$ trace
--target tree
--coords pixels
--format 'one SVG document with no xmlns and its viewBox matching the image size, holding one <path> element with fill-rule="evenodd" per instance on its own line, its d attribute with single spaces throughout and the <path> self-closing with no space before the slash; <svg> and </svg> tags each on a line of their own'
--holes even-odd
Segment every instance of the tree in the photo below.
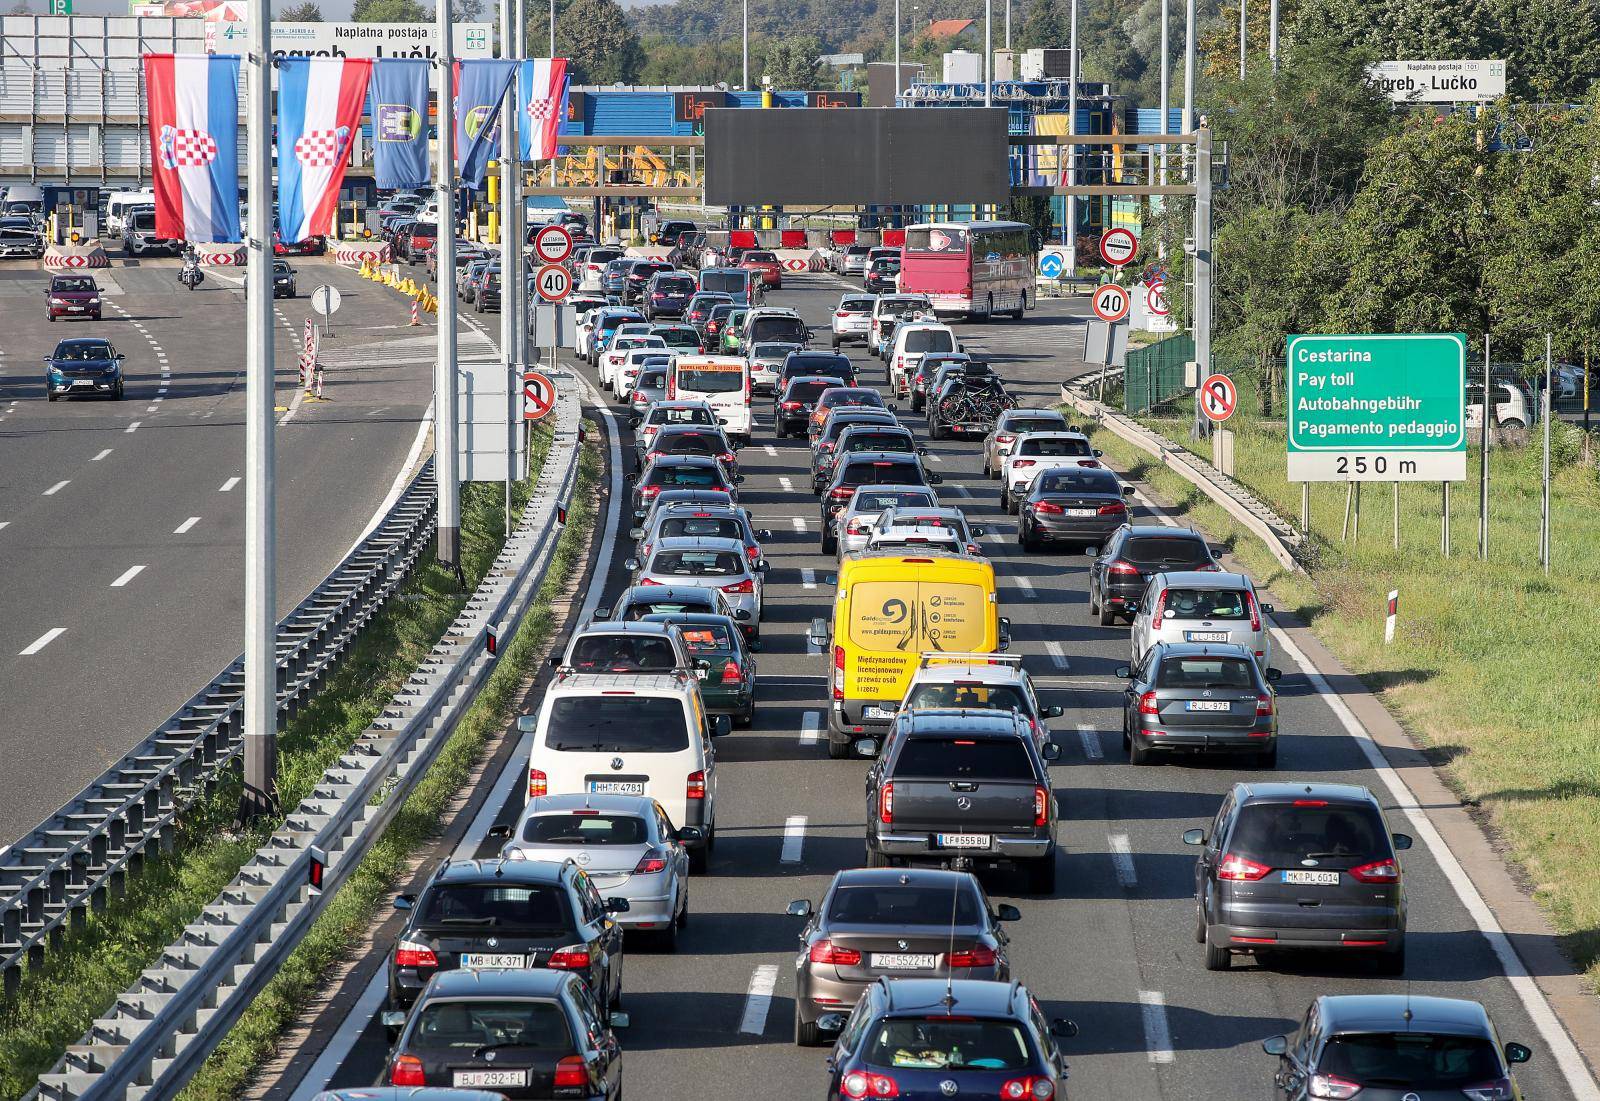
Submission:
<svg viewBox="0 0 1600 1101">
<path fill-rule="evenodd" d="M 573 83 L 599 84 L 636 83 L 646 61 L 640 41 L 616 0 L 568 0 L 557 5 L 556 28 L 556 56 L 567 57 Z M 530 54 L 541 55 L 548 47 L 548 15 L 539 4 L 540 10 L 529 19 L 528 38 Z"/>
<path fill-rule="evenodd" d="M 761 55 L 762 75 L 770 78 L 771 86 L 774 90 L 813 89 L 818 86 L 820 45 L 813 36 L 796 36 L 768 41 Z"/>
<path fill-rule="evenodd" d="M 284 9 L 278 14 L 277 18 L 284 21 L 323 22 L 323 15 L 316 0 L 303 0 Z"/>
<path fill-rule="evenodd" d="M 1070 38 L 1070 27 L 1066 5 L 1060 0 L 1031 0 L 1020 28 L 1014 39 L 1018 50 L 1037 48 L 1062 48 L 1068 45 Z"/>
<path fill-rule="evenodd" d="M 473 22 L 480 21 L 483 15 L 485 5 L 483 0 L 452 0 L 452 9 L 451 14 L 453 22 Z"/>
<path fill-rule="evenodd" d="M 1512 98 L 1545 102 L 1573 102 L 1583 99 L 1600 77 L 1600 4 L 1595 0 L 1496 0 L 1496 15 L 1503 47 L 1494 55 L 1507 61 L 1508 91 Z"/>
<path fill-rule="evenodd" d="M 360 22 L 381 22 L 418 23 L 428 21 L 431 17 L 431 13 L 422 7 L 418 0 L 356 0 L 353 13 L 353 20 Z"/>
</svg>

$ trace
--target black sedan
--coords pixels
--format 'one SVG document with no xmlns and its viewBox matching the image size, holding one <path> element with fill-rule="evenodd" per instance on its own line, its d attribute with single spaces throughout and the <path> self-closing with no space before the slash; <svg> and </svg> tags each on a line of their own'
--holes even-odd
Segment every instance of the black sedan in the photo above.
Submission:
<svg viewBox="0 0 1600 1101">
<path fill-rule="evenodd" d="M 1156 572 L 1187 570 L 1220 571 L 1205 540 L 1198 532 L 1156 524 L 1134 526 L 1126 522 L 1102 545 L 1099 557 L 1091 564 L 1089 572 L 1089 611 L 1102 625 L 1109 626 L 1118 614 L 1131 622 L 1149 578 Z"/>
<path fill-rule="evenodd" d="M 775 435 L 780 439 L 793 435 L 805 435 L 809 421 L 817 400 L 823 392 L 840 384 L 838 378 L 823 376 L 801 376 L 792 378 L 775 393 L 773 412 Z"/>
<path fill-rule="evenodd" d="M 1132 487 L 1123 485 L 1109 470 L 1073 467 L 1045 470 L 1033 479 L 1029 494 L 1019 505 L 1018 542 L 1025 551 L 1036 551 L 1051 543 L 1100 546 L 1126 522 L 1129 514 L 1124 497 L 1132 492 Z"/>
<path fill-rule="evenodd" d="M 1260 768 L 1276 766 L 1278 722 L 1275 691 L 1269 685 L 1282 675 L 1275 669 L 1262 670 L 1249 650 L 1232 644 L 1156 643 L 1134 667 L 1119 667 L 1118 676 L 1130 680 L 1124 694 L 1123 743 L 1133 765 L 1148 764 L 1154 752 L 1249 754 Z"/>
</svg>

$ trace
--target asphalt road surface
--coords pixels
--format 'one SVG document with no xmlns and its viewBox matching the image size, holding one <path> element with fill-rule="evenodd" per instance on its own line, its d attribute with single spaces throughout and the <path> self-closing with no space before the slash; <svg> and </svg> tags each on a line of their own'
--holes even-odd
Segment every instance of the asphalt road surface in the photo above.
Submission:
<svg viewBox="0 0 1600 1101">
<path fill-rule="evenodd" d="M 1505 1038 L 1528 1042 L 1538 1053 L 1518 1075 L 1527 1098 L 1572 1098 L 1573 1093 L 1439 864 L 1421 843 L 1404 857 L 1410 902 L 1409 967 L 1405 980 L 1380 979 L 1366 963 L 1320 957 L 1256 965 L 1239 959 L 1228 973 L 1208 973 L 1193 937 L 1192 871 L 1195 851 L 1180 844 L 1184 828 L 1207 825 L 1229 785 L 1263 774 L 1234 764 L 1183 761 L 1133 769 L 1120 747 L 1120 683 L 1112 671 L 1128 659 L 1127 627 L 1100 628 L 1087 614 L 1084 556 L 1024 553 L 970 442 L 930 444 L 942 497 L 991 530 L 985 547 L 1000 573 L 1002 611 L 1045 703 L 1067 708 L 1052 726 L 1064 755 L 1052 771 L 1061 813 L 1058 891 L 1049 899 L 1030 896 L 1010 877 L 985 877 L 993 897 L 1019 905 L 1024 919 L 1010 928 L 1014 971 L 1052 1016 L 1073 1017 L 1082 1033 L 1067 1043 L 1073 1097 L 1098 1099 L 1266 1097 L 1276 1065 L 1258 1041 L 1293 1028 L 1313 998 L 1324 993 L 1405 992 L 1479 998 Z M 706 1097 L 822 1097 L 826 1050 L 795 1048 L 793 1041 L 793 961 L 801 921 L 783 915 L 790 899 L 819 898 L 833 872 L 863 861 L 864 761 L 830 761 L 816 733 L 825 710 L 823 657 L 808 652 L 804 628 L 830 605 L 833 558 L 821 556 L 804 441 L 775 441 L 768 426 L 741 455 L 743 501 L 773 533 L 756 727 L 718 740 L 719 843 L 708 875 L 692 880 L 691 919 L 675 956 L 630 950 L 623 977 L 631 1025 L 622 1035 L 629 1095 L 672 1101 Z M 1359 746 L 1280 642 L 1282 729 L 1277 777 L 1357 783 L 1383 791 Z M 1026 405 L 1052 405 L 1061 379 L 1082 370 L 1082 325 L 1048 301 L 1021 323 L 962 326 L 962 340 L 986 351 Z M 372 1085 L 382 1072 L 386 1047 L 375 1019 L 378 986 L 365 978 L 392 944 L 383 940 L 350 987 L 368 994 L 340 1028 L 316 1026 L 308 1046 L 285 1059 L 293 1076 L 269 1094 L 307 1099 L 318 1087 Z M 823 331 L 843 281 L 816 274 L 795 279 L 771 300 L 796 307 Z M 507 792 L 499 820 L 515 818 L 526 757 L 515 757 L 496 792 Z M 624 584 L 625 537 L 607 565 L 604 601 Z M 867 381 L 883 383 L 882 366 L 854 348 Z"/>
<path fill-rule="evenodd" d="M 146 261 L 97 273 L 105 292 L 104 320 L 48 323 L 42 298 L 48 276 L 32 265 L 0 264 L 0 561 L 0 760 L 0 847 L 36 825 L 169 716 L 243 650 L 244 301 L 237 274 L 214 273 L 193 293 L 178 285 L 176 261 Z M 297 258 L 300 297 L 276 301 L 276 385 L 282 406 L 277 430 L 279 615 L 288 611 L 325 577 L 351 547 L 388 494 L 415 442 L 431 397 L 433 327 L 407 328 L 407 300 L 327 261 Z M 126 398 L 45 400 L 43 359 L 61 338 L 105 336 L 126 356 Z M 310 291 L 326 281 L 344 295 L 334 338 L 325 342 L 327 402 L 298 402 L 297 365 Z"/>
</svg>

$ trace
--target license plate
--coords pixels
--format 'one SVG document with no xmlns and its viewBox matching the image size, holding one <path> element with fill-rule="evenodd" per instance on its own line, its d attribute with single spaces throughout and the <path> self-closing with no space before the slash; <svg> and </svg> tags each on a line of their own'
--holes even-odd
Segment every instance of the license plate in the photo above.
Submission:
<svg viewBox="0 0 1600 1101">
<path fill-rule="evenodd" d="M 458 1087 L 526 1087 L 528 1072 L 524 1070 L 493 1070 L 491 1071 L 455 1071 L 453 1077 L 453 1086 Z"/>
<path fill-rule="evenodd" d="M 697 676 L 699 680 L 706 680 L 708 676 L 709 670 L 702 668 L 696 670 Z"/>
<path fill-rule="evenodd" d="M 974 849 L 988 849 L 991 844 L 991 835 L 969 834 L 937 834 L 936 839 L 939 846 L 945 848 Z"/>
<path fill-rule="evenodd" d="M 1334 886 L 1340 882 L 1340 873 L 1336 871 L 1284 870 L 1281 874 L 1281 880 L 1284 884 Z"/>
<path fill-rule="evenodd" d="M 634 795 L 644 795 L 644 782 L 636 781 L 590 781 L 588 788 L 591 793 Z"/>
<path fill-rule="evenodd" d="M 874 953 L 871 956 L 871 965 L 874 969 L 893 970 L 932 970 L 936 965 L 937 957 L 933 954 Z"/>
<path fill-rule="evenodd" d="M 470 970 L 497 970 L 524 969 L 527 965 L 526 955 L 520 954 L 479 953 L 463 953 L 460 958 L 460 967 Z"/>
<path fill-rule="evenodd" d="M 1185 710 L 1193 712 L 1226 712 L 1231 710 L 1231 705 L 1226 701 L 1187 701 Z"/>
<path fill-rule="evenodd" d="M 69 306 L 68 308 L 70 312 L 82 312 L 85 307 L 79 306 Z"/>
<path fill-rule="evenodd" d="M 1065 510 L 1066 515 L 1076 517 L 1089 517 L 1097 514 L 1097 510 L 1088 508 L 1069 508 Z"/>
<path fill-rule="evenodd" d="M 1229 641 L 1229 634 L 1224 631 L 1190 631 L 1185 633 L 1185 641 L 1203 643 L 1225 643 Z"/>
<path fill-rule="evenodd" d="M 894 716 L 894 711 L 874 706 L 867 706 L 863 708 L 863 718 L 872 719 L 892 719 Z"/>
</svg>

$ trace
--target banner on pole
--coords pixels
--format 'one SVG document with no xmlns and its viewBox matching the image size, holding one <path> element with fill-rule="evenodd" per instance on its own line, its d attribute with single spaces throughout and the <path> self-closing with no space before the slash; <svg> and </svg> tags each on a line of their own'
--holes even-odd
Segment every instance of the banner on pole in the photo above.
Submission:
<svg viewBox="0 0 1600 1101">
<path fill-rule="evenodd" d="M 162 237 L 197 243 L 232 243 L 241 241 L 238 158 L 238 83 L 240 60 L 238 55 L 201 55 L 146 54 L 143 58 L 147 93 L 153 188 L 156 199 L 156 233 Z"/>
<path fill-rule="evenodd" d="M 428 83 L 430 64 L 427 60 L 384 58 L 374 63 L 371 85 L 371 107 L 373 126 L 373 158 L 377 188 L 381 189 L 426 187 L 431 181 L 428 158 L 427 120 L 429 103 Z"/>
<path fill-rule="evenodd" d="M 455 121 L 455 139 L 457 155 L 457 171 L 463 186 L 476 190 L 483 188 L 488 161 L 498 156 L 501 144 L 499 115 L 507 90 L 516 72 L 516 62 L 508 59 L 484 59 L 457 62 L 455 73 L 456 108 Z"/>
<path fill-rule="evenodd" d="M 522 61 L 518 101 L 523 112 L 525 125 L 519 127 L 520 154 L 523 161 L 553 159 L 556 155 L 560 125 L 565 115 L 569 79 L 566 58 L 539 58 Z"/>
<path fill-rule="evenodd" d="M 295 243 L 330 233 L 348 161 L 351 138 L 358 128 L 371 76 L 372 60 L 363 58 L 325 58 L 285 57 L 278 61 L 279 77 L 277 144 L 278 192 L 278 234 L 284 242 Z"/>
</svg>

